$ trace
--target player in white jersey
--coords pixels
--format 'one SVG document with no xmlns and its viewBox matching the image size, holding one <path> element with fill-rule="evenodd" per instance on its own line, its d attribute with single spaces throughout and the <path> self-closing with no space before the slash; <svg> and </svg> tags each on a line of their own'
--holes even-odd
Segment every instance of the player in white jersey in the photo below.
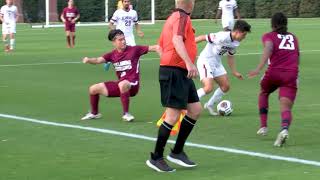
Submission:
<svg viewBox="0 0 320 180">
<path fill-rule="evenodd" d="M 236 53 L 236 49 L 240 44 L 239 42 L 243 40 L 250 31 L 251 27 L 247 22 L 242 20 L 236 21 L 234 29 L 231 31 L 223 31 L 216 33 L 211 33 L 207 35 L 203 35 L 196 37 L 196 42 L 207 41 L 207 45 L 202 51 L 197 61 L 197 66 L 203 87 L 197 90 L 198 95 L 200 100 L 204 95 L 211 93 L 213 90 L 213 83 L 216 82 L 220 88 L 217 88 L 212 96 L 206 104 L 205 102 L 204 108 L 209 110 L 210 115 L 218 115 L 214 110 L 214 104 L 218 103 L 222 98 L 223 95 L 230 90 L 229 80 L 227 76 L 227 73 L 221 61 L 223 55 L 227 52 L 228 63 L 233 75 L 239 79 L 243 79 L 242 74 L 237 71 L 234 60 L 235 60 L 233 55 Z"/>
<path fill-rule="evenodd" d="M 230 31 L 233 29 L 234 23 L 234 14 L 236 14 L 238 20 L 240 20 L 240 13 L 237 4 L 236 0 L 221 0 L 219 3 L 218 12 L 217 12 L 215 21 L 217 24 L 217 20 L 221 15 L 222 26 L 225 31 Z"/>
<path fill-rule="evenodd" d="M 127 45 L 131 46 L 135 46 L 136 45 L 134 36 L 133 32 L 133 28 L 135 25 L 138 36 L 142 37 L 145 35 L 144 34 L 141 30 L 140 26 L 138 23 L 138 16 L 136 11 L 130 8 L 131 3 L 130 0 L 122 0 L 123 6 L 123 8 L 121 9 L 116 10 L 111 19 L 109 25 L 110 29 L 120 29 L 124 34 L 126 39 Z"/>
<path fill-rule="evenodd" d="M 14 49 L 15 42 L 16 24 L 16 23 L 18 19 L 18 11 L 16 6 L 14 5 L 13 4 L 13 0 L 6 0 L 6 5 L 2 6 L 0 12 L 0 19 L 2 22 L 2 39 L 4 43 L 5 49 L 6 52 L 10 52 L 9 51 Z"/>
</svg>

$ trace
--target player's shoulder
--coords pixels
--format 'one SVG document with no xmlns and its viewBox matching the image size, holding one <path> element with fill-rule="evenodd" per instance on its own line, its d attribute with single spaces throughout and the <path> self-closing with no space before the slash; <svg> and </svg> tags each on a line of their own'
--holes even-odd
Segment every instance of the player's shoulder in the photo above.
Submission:
<svg viewBox="0 0 320 180">
<path fill-rule="evenodd" d="M 277 33 L 273 31 L 269 32 L 267 32 L 262 35 L 262 38 L 270 38 L 276 35 L 277 35 Z"/>
</svg>

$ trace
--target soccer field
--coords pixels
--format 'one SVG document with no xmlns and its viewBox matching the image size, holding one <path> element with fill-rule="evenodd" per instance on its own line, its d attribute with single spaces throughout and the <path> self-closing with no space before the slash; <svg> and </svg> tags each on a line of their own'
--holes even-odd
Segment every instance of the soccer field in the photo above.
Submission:
<svg viewBox="0 0 320 180">
<path fill-rule="evenodd" d="M 204 111 L 188 141 L 188 145 L 185 149 L 191 159 L 199 164 L 195 169 L 186 169 L 170 164 L 178 170 L 173 173 L 158 173 L 148 168 L 145 163 L 154 147 L 154 142 L 157 132 L 156 122 L 162 114 L 158 79 L 159 57 L 153 52 L 142 57 L 140 65 L 141 69 L 141 86 L 139 94 L 131 100 L 130 112 L 137 118 L 133 123 L 123 122 L 121 118 L 122 111 L 119 98 L 100 98 L 100 108 L 103 118 L 91 121 L 80 121 L 81 117 L 88 112 L 89 107 L 88 86 L 94 83 L 116 79 L 113 69 L 105 73 L 102 65 L 90 65 L 81 63 L 83 56 L 97 57 L 112 49 L 111 43 L 106 40 L 107 27 L 81 27 L 77 29 L 76 49 L 66 49 L 64 32 L 62 28 L 42 29 L 32 29 L 26 25 L 19 25 L 17 29 L 16 51 L 8 54 L 0 51 L 0 180 L 20 180 L 24 179 L 37 180 L 98 180 L 102 179 L 119 180 L 162 180 L 166 179 L 183 180 L 254 180 L 258 179 L 287 180 L 318 180 L 320 172 L 320 132 L 319 111 L 320 105 L 318 92 L 320 92 L 319 60 L 320 50 L 319 41 L 320 19 L 289 19 L 289 31 L 294 32 L 299 38 L 301 53 L 301 60 L 298 97 L 293 110 L 293 123 L 290 129 L 290 137 L 283 148 L 273 148 L 273 143 L 280 129 L 280 113 L 276 93 L 270 96 L 269 134 L 265 138 L 255 135 L 259 125 L 257 105 L 257 99 L 260 78 L 240 80 L 230 76 L 232 90 L 223 98 L 230 100 L 234 106 L 234 113 L 229 117 L 213 117 Z M 252 26 L 252 31 L 242 43 L 236 56 L 237 68 L 244 74 L 256 67 L 260 59 L 262 48 L 260 37 L 265 32 L 270 31 L 270 21 L 265 19 L 248 20 Z M 146 35 L 143 39 L 136 37 L 138 44 L 155 44 L 161 32 L 163 21 L 150 26 L 141 26 Z M 197 20 L 193 22 L 197 35 L 218 31 L 221 27 L 210 20 Z M 198 44 L 198 54 L 206 44 Z M 166 154 L 173 145 L 169 143 L 166 148 Z M 196 86 L 200 86 L 199 80 L 195 78 Z M 210 96 L 206 96 L 202 102 L 206 101 Z"/>
</svg>

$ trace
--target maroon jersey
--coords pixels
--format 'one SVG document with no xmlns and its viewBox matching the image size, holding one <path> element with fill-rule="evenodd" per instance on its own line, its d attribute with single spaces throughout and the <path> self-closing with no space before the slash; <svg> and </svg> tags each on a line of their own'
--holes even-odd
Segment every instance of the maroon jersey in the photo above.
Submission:
<svg viewBox="0 0 320 180">
<path fill-rule="evenodd" d="M 64 18 L 66 21 L 66 23 L 71 23 L 71 21 L 77 17 L 79 13 L 78 9 L 76 7 L 68 8 L 70 7 L 65 7 L 63 10 L 62 14 Z"/>
<path fill-rule="evenodd" d="M 149 47 L 147 46 L 127 46 L 125 50 L 122 52 L 118 52 L 117 50 L 113 50 L 113 51 L 104 55 L 103 56 L 106 62 L 111 62 L 113 65 L 115 69 L 117 76 L 120 81 L 125 79 L 130 81 L 131 82 L 139 81 L 140 77 L 139 68 L 139 57 L 147 53 L 148 53 Z"/>
<path fill-rule="evenodd" d="M 267 41 L 271 41 L 273 44 L 273 49 L 272 54 L 269 61 L 269 70 L 274 69 L 280 69 L 290 71 L 294 71 L 298 72 L 299 58 L 299 50 L 298 41 L 296 37 L 291 33 L 285 34 L 286 35 L 279 34 L 276 32 L 270 32 L 265 34 L 264 34 L 262 38 L 263 44 Z"/>
</svg>

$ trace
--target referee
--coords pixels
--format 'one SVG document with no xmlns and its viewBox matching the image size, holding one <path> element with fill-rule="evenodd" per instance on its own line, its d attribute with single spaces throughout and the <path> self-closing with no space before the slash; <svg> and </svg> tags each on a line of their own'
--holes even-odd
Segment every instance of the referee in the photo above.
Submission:
<svg viewBox="0 0 320 180">
<path fill-rule="evenodd" d="M 180 131 L 177 138 L 176 143 L 170 154 L 167 156 L 167 160 L 184 167 L 192 168 L 196 166 L 196 164 L 190 160 L 183 150 L 184 145 L 195 124 L 197 119 L 198 119 L 202 109 L 193 80 L 198 74 L 196 67 L 194 64 L 197 53 L 197 48 L 194 33 L 192 26 L 190 15 L 194 8 L 195 0 L 176 0 L 176 9 L 168 18 L 165 23 L 159 40 L 159 44 L 163 51 L 161 56 L 159 74 L 159 78 L 161 94 L 161 102 L 165 109 L 166 117 L 159 129 L 158 136 L 154 152 L 151 153 L 151 158 L 145 162 L 151 168 L 160 172 L 172 172 L 176 170 L 172 168 L 166 163 L 163 157 L 164 149 L 174 124 L 176 123 L 181 112 L 186 109 L 187 113 L 181 123 Z"/>
</svg>

